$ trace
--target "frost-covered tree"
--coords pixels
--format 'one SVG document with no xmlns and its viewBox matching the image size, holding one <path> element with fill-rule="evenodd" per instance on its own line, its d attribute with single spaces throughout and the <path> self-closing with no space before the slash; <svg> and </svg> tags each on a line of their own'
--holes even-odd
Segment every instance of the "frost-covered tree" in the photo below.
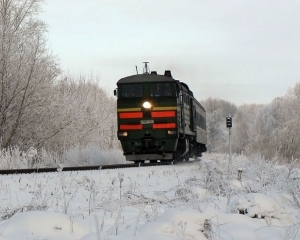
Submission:
<svg viewBox="0 0 300 240">
<path fill-rule="evenodd" d="M 271 106 L 275 109 L 274 114 L 276 117 L 276 147 L 279 154 L 287 159 L 287 161 L 291 161 L 292 158 L 300 158 L 300 147 L 299 149 L 300 141 L 300 117 L 299 113 L 300 103 L 300 83 L 296 83 L 294 87 L 290 89 L 284 97 L 276 99 L 272 102 Z"/>
<path fill-rule="evenodd" d="M 202 102 L 206 110 L 207 122 L 208 144 L 208 151 L 213 152 L 226 152 L 228 148 L 227 149 L 228 141 L 228 132 L 226 128 L 225 119 L 230 115 L 234 118 L 237 108 L 233 103 L 218 99 L 209 98 Z"/>
<path fill-rule="evenodd" d="M 44 35 L 46 31 L 45 25 L 42 21 L 38 20 L 37 16 L 41 9 L 42 0 L 1 0 L 0 3 L 0 123 L 1 147 L 6 148 L 12 145 L 21 145 L 25 143 L 35 142 L 27 137 L 31 135 L 32 130 L 40 126 L 44 119 L 44 117 L 51 107 L 52 101 L 52 84 L 59 71 L 56 60 L 47 49 Z"/>
<path fill-rule="evenodd" d="M 251 141 L 251 134 L 250 130 L 252 121 L 255 111 L 254 112 L 255 106 L 251 105 L 240 105 L 238 109 L 235 116 L 234 121 L 234 130 L 233 143 L 234 149 L 233 147 L 233 152 L 239 153 L 241 154 L 245 152 L 249 146 L 249 144 Z"/>
<path fill-rule="evenodd" d="M 112 148 L 117 144 L 116 131 L 116 101 L 103 90 L 95 80 L 82 77 L 78 79 L 69 76 L 57 81 L 54 87 L 55 91 L 55 99 L 59 99 L 55 108 L 57 110 L 49 113 L 43 130 L 44 136 L 40 137 L 39 145 L 47 145 L 47 148 L 60 152 L 77 145 L 81 147 L 85 147 L 89 145 L 95 145 L 103 149 Z"/>
<path fill-rule="evenodd" d="M 300 107 L 300 85 L 298 82 L 294 87 L 289 90 L 285 96 L 275 98 L 270 104 L 260 105 L 243 105 L 238 107 L 235 118 L 235 122 L 233 134 L 233 150 L 238 153 L 253 154 L 258 154 L 268 159 L 278 156 L 286 161 L 290 161 L 294 158 L 300 158 L 300 133 L 300 117 L 298 110 Z"/>
</svg>

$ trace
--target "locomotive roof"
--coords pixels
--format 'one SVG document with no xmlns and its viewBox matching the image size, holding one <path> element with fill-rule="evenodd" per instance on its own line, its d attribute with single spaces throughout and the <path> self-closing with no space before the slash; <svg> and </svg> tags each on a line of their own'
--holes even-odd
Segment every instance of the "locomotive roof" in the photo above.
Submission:
<svg viewBox="0 0 300 240">
<path fill-rule="evenodd" d="M 180 84 L 181 87 L 180 88 L 187 92 L 191 95 L 193 96 L 193 94 L 190 90 L 187 84 L 184 83 L 174 79 L 171 77 L 163 75 L 153 74 L 137 74 L 139 75 L 134 75 L 125 77 L 120 79 L 117 83 L 117 84 L 121 83 L 133 83 L 152 82 L 174 82 L 178 84 Z"/>
<path fill-rule="evenodd" d="M 171 82 L 175 81 L 173 78 L 162 75 L 150 74 L 137 74 L 139 75 L 134 75 L 122 78 L 117 82 L 117 84 L 122 83 L 132 83 L 149 82 Z"/>
</svg>

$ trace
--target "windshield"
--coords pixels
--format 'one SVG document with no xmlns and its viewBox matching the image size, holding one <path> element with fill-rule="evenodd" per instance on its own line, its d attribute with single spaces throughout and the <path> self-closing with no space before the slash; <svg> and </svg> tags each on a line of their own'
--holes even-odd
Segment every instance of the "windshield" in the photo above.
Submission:
<svg viewBox="0 0 300 240">
<path fill-rule="evenodd" d="M 125 84 L 121 86 L 121 97 L 126 98 L 139 97 L 143 97 L 143 93 L 142 84 Z"/>
<path fill-rule="evenodd" d="M 172 84 L 170 83 L 151 83 L 150 86 L 150 96 L 152 97 L 169 96 L 173 96 L 172 88 Z"/>
</svg>

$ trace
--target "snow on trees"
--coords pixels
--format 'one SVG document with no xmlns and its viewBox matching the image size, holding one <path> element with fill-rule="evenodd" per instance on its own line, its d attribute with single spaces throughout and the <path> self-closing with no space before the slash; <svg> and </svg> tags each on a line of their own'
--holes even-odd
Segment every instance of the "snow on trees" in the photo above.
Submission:
<svg viewBox="0 0 300 240">
<path fill-rule="evenodd" d="M 230 113 L 234 120 L 234 125 L 232 129 L 232 149 L 234 153 L 251 155 L 256 154 L 263 156 L 266 159 L 270 159 L 276 156 L 280 156 L 283 162 L 289 162 L 300 157 L 300 134 L 300 117 L 299 113 L 300 105 L 300 83 L 297 83 L 294 87 L 289 90 L 285 96 L 276 98 L 269 104 L 246 104 L 236 107 L 235 105 L 223 100 L 209 98 L 203 102 L 207 112 L 208 144 L 208 152 L 228 152 L 228 133 L 226 130 L 225 119 Z"/>
<path fill-rule="evenodd" d="M 10 0 L 2 0 L 0 3 L 0 97 L 0 132 L 2 140 L 1 147 L 6 148 L 11 145 L 20 144 L 26 140 L 30 142 L 27 136 L 35 126 L 37 124 L 42 121 L 41 115 L 48 111 L 48 106 L 51 105 L 51 86 L 53 81 L 60 71 L 54 57 L 49 52 L 46 47 L 44 34 L 46 30 L 45 24 L 36 18 L 40 10 L 41 0 L 22 0 L 18 1 Z"/>
<path fill-rule="evenodd" d="M 37 18 L 44 0 L 0 0 L 0 125 L 1 147 L 7 149 L 12 146 L 18 146 L 21 150 L 26 151 L 31 147 L 38 149 L 45 148 L 50 151 L 61 152 L 76 145 L 85 146 L 89 144 L 94 144 L 102 148 L 108 148 L 116 145 L 116 115 L 116 101 L 107 95 L 93 79 L 87 80 L 83 77 L 79 79 L 62 76 L 57 59 L 51 53 L 47 48 L 45 34 L 47 30 L 45 24 Z"/>
<path fill-rule="evenodd" d="M 51 145 L 51 149 L 55 149 L 61 151 L 63 146 L 64 149 L 78 145 L 85 148 L 88 145 L 96 145 L 100 148 L 110 148 L 113 146 L 118 145 L 116 136 L 116 101 L 110 97 L 108 95 L 104 90 L 100 88 L 96 81 L 88 80 L 83 76 L 78 79 L 70 77 L 64 77 L 55 84 L 54 89 L 55 87 L 56 98 L 60 100 L 56 108 L 58 110 L 52 113 L 53 114 L 59 113 L 56 117 L 56 121 L 48 124 L 53 127 L 51 127 L 44 131 L 52 132 L 54 128 L 60 130 L 53 133 L 51 139 L 47 140 L 49 145 Z M 60 128 L 54 127 L 59 124 Z"/>
</svg>

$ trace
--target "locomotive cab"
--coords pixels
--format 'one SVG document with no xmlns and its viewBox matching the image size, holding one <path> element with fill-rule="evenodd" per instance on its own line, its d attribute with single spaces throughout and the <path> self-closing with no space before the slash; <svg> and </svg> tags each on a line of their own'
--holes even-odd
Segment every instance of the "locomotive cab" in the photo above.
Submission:
<svg viewBox="0 0 300 240">
<path fill-rule="evenodd" d="M 142 162 L 146 160 L 155 161 L 170 161 L 187 154 L 193 149 L 189 140 L 189 134 L 193 135 L 196 147 L 196 131 L 193 132 L 185 130 L 185 125 L 183 128 L 184 118 L 184 111 L 181 90 L 182 86 L 178 80 L 173 79 L 170 71 L 166 71 L 164 75 L 160 75 L 155 72 L 134 75 L 120 79 L 117 83 L 118 88 L 113 92 L 117 97 L 118 127 L 118 138 L 120 141 L 127 161 Z"/>
</svg>

